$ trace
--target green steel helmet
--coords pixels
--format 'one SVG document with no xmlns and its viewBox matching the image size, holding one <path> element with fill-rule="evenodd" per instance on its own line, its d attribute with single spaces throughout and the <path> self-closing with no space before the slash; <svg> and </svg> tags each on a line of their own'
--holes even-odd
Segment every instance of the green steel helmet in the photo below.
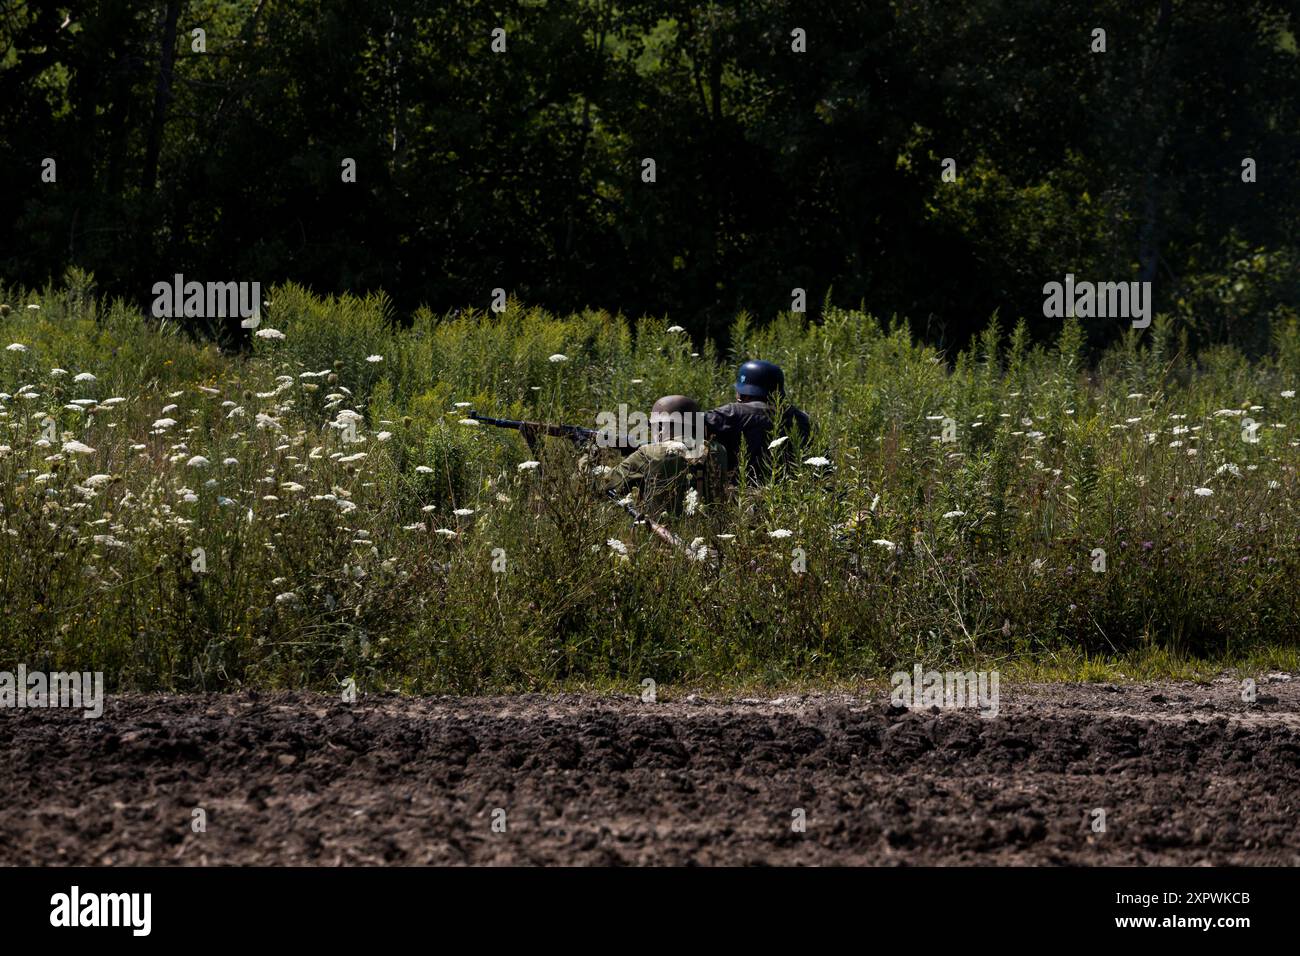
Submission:
<svg viewBox="0 0 1300 956">
<path fill-rule="evenodd" d="M 777 364 L 761 360 L 748 360 L 739 367 L 735 390 L 743 398 L 765 399 L 774 394 L 784 394 L 784 373 Z"/>
</svg>

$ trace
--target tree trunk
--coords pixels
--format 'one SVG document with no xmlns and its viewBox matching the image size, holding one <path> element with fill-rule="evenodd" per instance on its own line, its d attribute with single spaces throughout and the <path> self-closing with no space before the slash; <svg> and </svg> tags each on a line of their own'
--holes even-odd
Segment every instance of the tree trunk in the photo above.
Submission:
<svg viewBox="0 0 1300 956">
<path fill-rule="evenodd" d="M 1145 84 L 1147 104 L 1145 112 L 1152 142 L 1147 152 L 1143 200 L 1142 221 L 1139 234 L 1139 249 L 1140 281 L 1154 283 L 1158 274 L 1160 237 L 1160 195 L 1159 170 L 1163 164 L 1168 140 L 1167 131 L 1161 127 L 1168 112 L 1163 107 L 1163 94 L 1164 78 L 1161 73 L 1165 49 L 1169 40 L 1172 16 L 1172 0 L 1161 0 L 1156 27 L 1158 42 L 1154 65 Z"/>
<path fill-rule="evenodd" d="M 171 96 L 175 57 L 175 45 L 178 19 L 180 12 L 180 0 L 168 0 L 162 19 L 162 32 L 161 49 L 153 110 L 142 170 L 141 187 L 145 193 L 152 193 L 155 188 L 164 127 L 166 122 L 167 109 Z"/>
</svg>

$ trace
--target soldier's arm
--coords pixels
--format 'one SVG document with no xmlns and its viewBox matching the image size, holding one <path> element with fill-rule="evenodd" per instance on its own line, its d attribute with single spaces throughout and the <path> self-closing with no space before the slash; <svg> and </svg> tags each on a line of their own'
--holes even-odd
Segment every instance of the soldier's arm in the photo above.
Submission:
<svg viewBox="0 0 1300 956">
<path fill-rule="evenodd" d="M 606 492 L 613 491 L 621 494 L 625 493 L 645 479 L 647 472 L 647 455 L 639 448 L 615 467 L 604 486 Z"/>
<path fill-rule="evenodd" d="M 721 409 L 716 409 L 706 412 L 704 416 L 705 432 L 706 436 L 711 437 L 718 436 L 724 433 L 728 430 L 729 424 Z"/>
</svg>

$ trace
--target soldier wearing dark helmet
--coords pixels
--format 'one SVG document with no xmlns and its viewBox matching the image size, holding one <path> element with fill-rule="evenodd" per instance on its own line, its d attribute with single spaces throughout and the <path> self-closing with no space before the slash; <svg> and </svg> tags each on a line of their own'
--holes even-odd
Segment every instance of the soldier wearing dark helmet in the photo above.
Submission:
<svg viewBox="0 0 1300 956">
<path fill-rule="evenodd" d="M 784 373 L 778 365 L 763 360 L 749 360 L 740 365 L 735 387 L 736 401 L 707 412 L 704 417 L 706 434 L 720 443 L 724 448 L 732 468 L 737 467 L 743 454 L 749 462 L 748 474 L 753 480 L 764 481 L 770 476 L 772 456 L 769 446 L 781 433 L 806 445 L 810 435 L 810 420 L 806 413 L 792 405 L 784 403 Z M 782 448 L 782 455 L 789 454 L 790 445 L 788 441 Z"/>
<path fill-rule="evenodd" d="M 635 490 L 639 492 L 642 507 L 652 513 L 694 513 L 699 506 L 721 498 L 725 491 L 726 454 L 720 444 L 706 437 L 698 403 L 685 395 L 663 396 L 655 402 L 650 415 L 651 442 L 641 445 L 613 470 L 606 487 L 620 494 Z"/>
</svg>

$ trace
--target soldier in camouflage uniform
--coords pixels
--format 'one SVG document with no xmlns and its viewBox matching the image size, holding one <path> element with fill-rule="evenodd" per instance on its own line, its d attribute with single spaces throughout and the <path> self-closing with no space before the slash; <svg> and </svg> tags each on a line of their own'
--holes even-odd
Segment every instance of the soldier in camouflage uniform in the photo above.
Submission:
<svg viewBox="0 0 1300 956">
<path fill-rule="evenodd" d="M 622 495 L 638 489 L 642 508 L 652 514 L 668 513 L 674 515 L 694 513 L 698 506 L 720 500 L 725 492 L 725 476 L 728 465 L 725 450 L 718 442 L 705 438 L 699 404 L 685 395 L 664 396 L 654 403 L 650 415 L 651 442 L 640 446 L 614 469 L 605 488 Z"/>
</svg>

